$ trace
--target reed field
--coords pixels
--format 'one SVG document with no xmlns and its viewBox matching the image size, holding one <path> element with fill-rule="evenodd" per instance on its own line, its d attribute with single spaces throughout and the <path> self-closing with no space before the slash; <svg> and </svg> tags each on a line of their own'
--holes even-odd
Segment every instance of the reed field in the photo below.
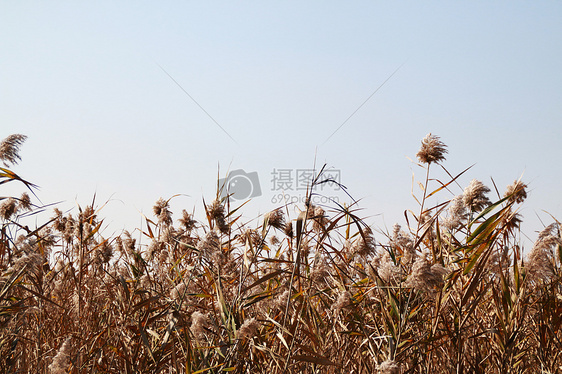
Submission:
<svg viewBox="0 0 562 374">
<path fill-rule="evenodd" d="M 380 229 L 369 226 L 361 216 L 358 205 L 300 206 L 297 215 L 293 206 L 282 206 L 250 224 L 240 219 L 244 205 L 234 210 L 218 191 L 209 191 L 200 219 L 189 213 L 194 208 L 186 207 L 180 217 L 171 215 L 173 199 L 158 198 L 143 227 L 108 238 L 103 234 L 103 210 L 93 203 L 66 214 L 52 206 L 37 206 L 32 178 L 15 173 L 25 135 L 10 135 L 0 143 L 0 183 L 20 184 L 24 195 L 0 198 L 0 373 L 385 373 L 562 373 L 562 295 L 561 278 L 562 242 L 559 222 L 555 219 L 538 234 L 532 248 L 521 248 L 519 227 L 523 218 L 518 212 L 527 196 L 527 184 L 517 179 L 509 186 L 487 186 L 474 178 L 467 187 L 457 183 L 472 171 L 452 172 L 445 169 L 447 148 L 440 138 L 430 134 L 423 139 L 415 160 L 425 171 L 403 225 Z M 50 217 L 37 228 L 24 225 L 25 218 L 46 210 Z M 444 171 L 448 180 L 433 179 L 434 170 Z M 320 171 L 312 184 L 329 183 Z M 384 240 L 375 239 L 375 232 L 383 233 Z"/>
</svg>

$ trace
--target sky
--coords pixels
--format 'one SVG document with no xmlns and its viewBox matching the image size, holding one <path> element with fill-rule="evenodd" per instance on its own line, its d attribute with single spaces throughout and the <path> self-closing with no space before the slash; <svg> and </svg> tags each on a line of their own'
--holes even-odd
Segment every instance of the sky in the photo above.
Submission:
<svg viewBox="0 0 562 374">
<path fill-rule="evenodd" d="M 562 137 L 562 3 L 554 1 L 425 1 L 321 1 L 100 1 L 96 2 L 40 1 L 0 1 L 0 138 L 17 132 L 29 136 L 21 151 L 22 161 L 11 169 L 40 187 L 37 194 L 43 204 L 54 203 L 65 212 L 90 203 L 94 195 L 108 236 L 142 226 L 142 213 L 150 217 L 153 203 L 159 198 L 169 199 L 177 219 L 182 208 L 203 218 L 202 202 L 215 199 L 218 179 L 225 178 L 251 198 L 242 210 L 247 221 L 257 226 L 255 218 L 282 203 L 279 197 L 301 204 L 307 191 L 299 190 L 311 170 L 325 166 L 357 203 L 358 214 L 377 230 L 390 230 L 395 222 L 405 226 L 404 210 L 420 211 L 411 191 L 420 194 L 417 184 L 426 174 L 414 161 L 422 138 L 429 133 L 438 135 L 449 148 L 444 168 L 453 176 L 472 166 L 449 192 L 438 195 L 436 202 L 443 202 L 458 194 L 475 178 L 502 194 L 507 186 L 520 177 L 529 187 L 529 197 L 521 208 L 523 240 L 534 240 L 537 230 L 562 217 L 560 163 L 562 159 L 559 142 Z M 324 185 L 317 203 L 352 202 L 336 185 Z M 446 172 L 433 166 L 432 177 L 445 181 Z M 7 196 L 22 188 L 11 184 L 0 193 Z M 246 200 L 232 201 L 234 208 Z"/>
</svg>

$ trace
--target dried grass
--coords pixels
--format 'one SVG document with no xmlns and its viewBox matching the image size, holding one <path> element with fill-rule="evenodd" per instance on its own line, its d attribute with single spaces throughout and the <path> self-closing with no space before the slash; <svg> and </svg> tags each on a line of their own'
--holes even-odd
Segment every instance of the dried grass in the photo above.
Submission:
<svg viewBox="0 0 562 374">
<path fill-rule="evenodd" d="M 26 209 L 34 209 L 26 199 L 4 199 L 1 206 L 0 271 L 0 373 L 222 373 L 515 373 L 560 372 L 562 368 L 562 308 L 560 223 L 554 222 L 540 234 L 527 259 L 522 256 L 516 229 L 521 219 L 516 209 L 526 196 L 525 185 L 520 182 L 510 186 L 503 199 L 491 203 L 485 195 L 489 190 L 476 180 L 466 189 L 447 197 L 447 202 L 428 208 L 430 195 L 449 193 L 454 179 L 444 184 L 428 178 L 431 164 L 444 162 L 445 145 L 431 135 L 418 155 L 427 171 L 419 213 L 410 215 L 410 228 L 396 226 L 385 242 L 376 241 L 370 228 L 354 212 L 353 206 L 319 207 L 308 205 L 302 215 L 292 219 L 278 210 L 266 215 L 262 225 L 250 229 L 219 199 L 206 206 L 206 224 L 184 211 L 175 227 L 168 200 L 159 199 L 154 208 L 154 220 L 147 218 L 138 240 L 128 233 L 106 239 L 100 231 L 102 221 L 94 204 L 66 216 L 56 209 L 52 220 L 34 232 L 17 223 Z M 0 183 L 24 180 L 4 168 Z"/>
</svg>

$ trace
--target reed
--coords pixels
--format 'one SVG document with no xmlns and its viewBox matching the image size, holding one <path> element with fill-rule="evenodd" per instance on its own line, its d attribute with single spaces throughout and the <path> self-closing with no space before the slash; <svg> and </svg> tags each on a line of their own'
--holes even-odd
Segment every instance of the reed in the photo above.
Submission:
<svg viewBox="0 0 562 374">
<path fill-rule="evenodd" d="M 522 218 L 517 211 L 526 198 L 526 185 L 518 180 L 506 188 L 506 193 L 491 201 L 490 189 L 476 179 L 463 189 L 456 182 L 468 169 L 443 181 L 432 178 L 432 168 L 443 168 L 447 146 L 431 133 L 424 139 L 417 155 L 420 167 L 426 170 L 416 211 L 409 211 L 405 228 L 396 224 L 383 240 L 375 240 L 374 231 L 359 215 L 356 205 L 323 207 L 306 204 L 299 215 L 291 218 L 286 207 L 275 209 L 251 228 L 217 191 L 214 201 L 205 205 L 205 218 L 199 221 L 185 210 L 177 221 L 172 218 L 171 199 L 159 199 L 141 231 L 142 243 L 128 232 L 105 238 L 100 209 L 93 203 L 67 215 L 55 208 L 52 219 L 33 231 L 20 223 L 27 216 L 45 208 L 33 205 L 28 194 L 0 200 L 0 372 L 9 373 L 462 373 L 556 373 L 562 371 L 562 291 L 560 283 L 562 252 L 560 222 L 555 221 L 541 232 L 526 257 L 519 245 L 518 230 Z M 14 164 L 19 160 L 18 149 L 26 138 L 15 134 L 0 144 L 0 160 Z M 21 183 L 32 192 L 35 186 L 5 167 L 0 169 L 0 183 Z M 431 202 L 439 194 L 441 203 L 432 206 Z M 313 182 L 322 183 L 322 171 Z"/>
</svg>

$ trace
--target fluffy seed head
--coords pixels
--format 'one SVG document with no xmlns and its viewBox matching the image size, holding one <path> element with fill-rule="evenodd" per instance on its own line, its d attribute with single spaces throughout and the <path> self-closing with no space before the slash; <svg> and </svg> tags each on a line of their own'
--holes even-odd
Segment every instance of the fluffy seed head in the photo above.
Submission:
<svg viewBox="0 0 562 374">
<path fill-rule="evenodd" d="M 98 248 L 96 253 L 97 257 L 97 261 L 101 263 L 109 263 L 109 262 L 113 256 L 113 248 L 109 241 L 105 240 L 101 244 Z"/>
<path fill-rule="evenodd" d="M 224 207 L 219 200 L 214 200 L 208 208 L 209 217 L 215 221 L 220 232 L 224 234 L 228 233 L 229 229 L 229 226 L 226 221 L 225 215 L 225 211 Z"/>
<path fill-rule="evenodd" d="M 23 255 L 15 260 L 13 266 L 8 270 L 14 273 L 19 272 L 23 267 L 27 267 L 31 272 L 43 265 L 45 261 L 44 257 L 37 253 L 27 253 L 29 254 L 24 253 Z"/>
<path fill-rule="evenodd" d="M 31 209 L 31 202 L 30 198 L 28 194 L 24 192 L 21 196 L 19 200 L 19 208 L 23 210 L 28 211 Z"/>
<path fill-rule="evenodd" d="M 466 218 L 467 214 L 466 211 L 466 207 L 464 202 L 463 195 L 456 195 L 451 201 L 448 209 L 449 215 L 443 223 L 443 226 L 451 230 L 458 228 Z"/>
<path fill-rule="evenodd" d="M 286 289 L 283 293 L 279 294 L 276 298 L 272 300 L 272 308 L 277 309 L 283 309 L 286 305 L 287 301 L 290 297 L 291 296 L 289 291 Z"/>
<path fill-rule="evenodd" d="M 490 200 L 485 196 L 491 190 L 481 182 L 475 179 L 470 182 L 469 186 L 464 189 L 463 196 L 463 202 L 466 208 L 473 212 L 481 211 L 490 204 Z"/>
<path fill-rule="evenodd" d="M 53 223 L 53 227 L 56 231 L 63 232 L 65 229 L 66 224 L 65 223 L 65 218 L 63 215 L 62 211 L 61 211 L 57 208 L 55 208 L 54 211 Z"/>
<path fill-rule="evenodd" d="M 343 308 L 349 305 L 351 301 L 351 294 L 347 291 L 342 291 L 344 292 L 340 292 L 336 301 L 331 308 L 335 310 L 335 311 L 339 311 Z"/>
<path fill-rule="evenodd" d="M 372 231 L 369 227 L 363 228 L 363 235 L 358 239 L 354 242 L 351 248 L 352 253 L 356 254 L 364 258 L 371 254 L 376 252 L 376 243 L 374 238 L 372 235 Z"/>
<path fill-rule="evenodd" d="M 504 197 L 507 197 L 509 202 L 522 203 L 527 197 L 526 191 L 527 185 L 520 181 L 521 180 L 517 180 L 507 187 Z"/>
<path fill-rule="evenodd" d="M 16 165 L 21 158 L 19 155 L 19 147 L 24 143 L 27 138 L 27 136 L 19 134 L 13 134 L 4 139 L 0 144 L 0 161 L 1 159 L 6 167 L 9 163 Z"/>
<path fill-rule="evenodd" d="M 250 318 L 245 321 L 236 333 L 238 339 L 243 339 L 247 338 L 250 339 L 255 336 L 259 325 L 258 321 L 254 318 Z"/>
<path fill-rule="evenodd" d="M 325 210 L 318 206 L 314 206 L 313 204 L 309 204 L 307 211 L 307 218 L 313 220 L 313 230 L 317 232 L 322 232 L 327 225 L 329 221 L 325 214 Z"/>
<path fill-rule="evenodd" d="M 386 360 L 379 365 L 378 369 L 381 374 L 398 374 L 400 371 L 400 367 L 398 363 L 397 363 L 393 360 Z"/>
<path fill-rule="evenodd" d="M 431 265 L 427 258 L 427 253 L 423 253 L 415 262 L 412 269 L 412 273 L 408 277 L 406 283 L 406 287 L 411 287 L 419 291 L 433 291 L 442 285 L 443 280 L 443 276 L 446 271 L 442 266 L 437 264 Z"/>
<path fill-rule="evenodd" d="M 220 241 L 219 236 L 216 231 L 212 230 L 205 235 L 204 239 L 200 240 L 198 244 L 197 243 L 197 248 L 206 259 L 210 261 L 222 261 L 223 254 L 222 254 Z"/>
<path fill-rule="evenodd" d="M 372 264 L 377 266 L 375 269 L 378 274 L 380 278 L 386 282 L 391 282 L 396 279 L 401 277 L 401 269 L 394 262 L 388 252 L 385 251 L 383 255 L 376 261 Z"/>
<path fill-rule="evenodd" d="M 173 288 L 172 289 L 170 293 L 171 298 L 175 300 L 179 299 L 180 297 L 184 297 L 185 292 L 187 287 L 186 283 L 182 282 L 178 284 Z M 194 314 L 199 312 L 195 311 Z M 192 316 L 192 321 L 193 319 L 193 314 Z"/>
<path fill-rule="evenodd" d="M 416 156 L 421 163 L 430 164 L 434 162 L 439 162 L 445 160 L 444 154 L 448 152 L 446 148 L 447 146 L 442 142 L 441 142 L 439 137 L 429 133 L 422 141 L 422 145 Z"/>
<path fill-rule="evenodd" d="M 273 245 L 278 245 L 280 242 L 279 238 L 276 236 L 272 236 L 270 239 L 270 243 Z"/>
<path fill-rule="evenodd" d="M 123 233 L 124 238 L 120 238 L 118 237 L 116 241 L 121 244 L 122 250 L 123 253 L 127 253 L 131 254 L 135 252 L 136 241 L 126 229 Z"/>
<path fill-rule="evenodd" d="M 61 346 L 55 357 L 54 357 L 52 362 L 49 366 L 49 372 L 53 374 L 61 374 L 66 373 L 69 365 L 70 355 L 71 351 L 70 342 L 70 337 L 65 340 L 65 341 Z"/>
<path fill-rule="evenodd" d="M 319 283 L 322 284 L 327 282 L 330 274 L 330 268 L 326 262 L 325 260 L 320 260 L 316 261 L 312 270 L 310 274 L 310 276 L 313 282 L 317 284 Z"/>
<path fill-rule="evenodd" d="M 528 272 L 531 277 L 539 280 L 548 281 L 554 273 L 554 257 L 553 248 L 558 245 L 562 245 L 562 241 L 560 235 L 560 229 L 557 223 L 553 223 L 540 232 L 538 238 L 533 247 L 529 255 L 527 266 Z"/>
<path fill-rule="evenodd" d="M 257 230 L 253 229 L 247 229 L 239 238 L 240 244 L 247 245 L 247 249 L 251 248 L 255 251 L 259 251 L 263 247 L 265 243 L 264 239 Z"/>
<path fill-rule="evenodd" d="M 158 220 L 159 223 L 165 226 L 168 226 L 172 224 L 172 213 L 169 208 L 169 202 L 163 199 L 164 198 L 159 198 L 153 207 L 153 211 Z"/>
<path fill-rule="evenodd" d="M 271 226 L 277 229 L 282 230 L 285 228 L 285 218 L 281 209 L 277 209 L 267 213 L 264 218 L 268 223 Z"/>
<path fill-rule="evenodd" d="M 182 218 L 179 219 L 180 224 L 183 228 L 184 230 L 188 232 L 192 231 L 195 227 L 197 222 L 193 219 L 192 215 L 190 214 L 184 209 L 183 211 L 182 209 Z"/>
<path fill-rule="evenodd" d="M 209 326 L 208 316 L 198 311 L 194 311 L 191 316 L 191 320 L 192 320 L 190 329 L 194 336 L 200 339 L 203 338 L 207 327 Z"/>
<path fill-rule="evenodd" d="M 76 225 L 76 223 L 73 217 L 69 214 L 68 216 L 64 218 L 64 224 L 65 224 L 63 232 L 63 237 L 66 242 L 70 243 L 72 240 L 74 234 L 75 228 L 79 225 Z"/>
<path fill-rule="evenodd" d="M 7 220 L 11 218 L 16 212 L 17 211 L 17 207 L 16 200 L 13 198 L 9 198 L 4 200 L 0 203 L 0 218 Z"/>
<path fill-rule="evenodd" d="M 414 241 L 409 234 L 402 230 L 400 225 L 396 224 L 393 227 L 393 233 L 392 237 L 390 241 L 391 246 L 399 253 L 402 253 L 402 262 L 405 264 L 409 264 L 415 260 L 416 256 L 416 251 L 414 247 Z"/>
</svg>

